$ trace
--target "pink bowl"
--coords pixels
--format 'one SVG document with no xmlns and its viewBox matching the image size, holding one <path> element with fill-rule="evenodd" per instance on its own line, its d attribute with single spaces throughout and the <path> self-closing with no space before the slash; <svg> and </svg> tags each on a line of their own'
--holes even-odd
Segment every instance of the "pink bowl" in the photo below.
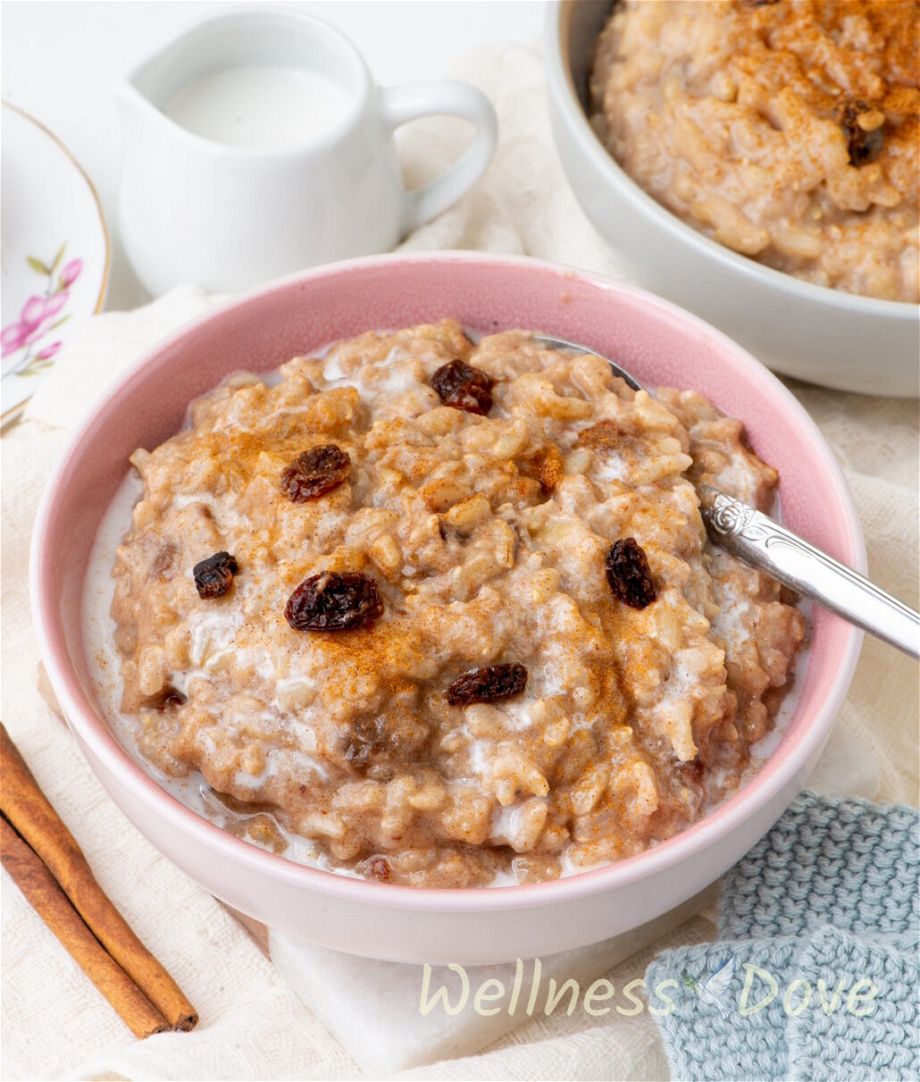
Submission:
<svg viewBox="0 0 920 1082">
<path fill-rule="evenodd" d="M 220 899 L 275 928 L 333 949 L 402 962 L 494 963 L 569 949 L 627 931 L 685 901 L 721 875 L 772 825 L 795 796 L 823 747 L 853 674 L 862 633 L 824 610 L 814 612 L 811 645 L 797 703 L 777 751 L 753 779 L 714 813 L 679 836 L 639 856 L 565 880 L 490 890 L 419 890 L 350 879 L 305 867 L 241 841 L 187 809 L 142 772 L 113 737 L 93 696 L 81 637 L 80 604 L 84 573 L 95 532 L 137 446 L 153 447 L 181 427 L 187 403 L 235 370 L 263 371 L 328 342 L 374 328 L 397 327 L 452 316 L 480 332 L 519 326 L 581 342 L 621 361 L 647 383 L 700 389 L 725 411 L 745 420 L 754 449 L 781 472 L 782 514 L 787 525 L 850 566 L 865 570 L 862 535 L 841 473 L 816 426 L 788 391 L 759 362 L 707 324 L 651 294 L 528 259 L 451 253 L 372 258 L 328 266 L 287 279 L 249 295 L 188 327 L 143 358 L 100 403 L 75 437 L 42 501 L 33 541 L 31 583 L 36 627 L 51 683 L 83 752 L 114 801 L 152 844 Z"/>
</svg>

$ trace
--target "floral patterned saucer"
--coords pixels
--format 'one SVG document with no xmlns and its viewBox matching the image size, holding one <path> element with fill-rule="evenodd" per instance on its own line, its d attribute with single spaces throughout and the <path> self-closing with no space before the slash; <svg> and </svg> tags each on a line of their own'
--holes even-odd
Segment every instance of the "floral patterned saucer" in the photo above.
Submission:
<svg viewBox="0 0 920 1082">
<path fill-rule="evenodd" d="M 50 131 L 13 105 L 2 102 L 2 328 L 2 426 L 17 418 L 40 380 L 55 363 L 59 351 L 75 325 L 104 306 L 110 263 L 109 237 L 94 187 L 68 151 Z"/>
</svg>

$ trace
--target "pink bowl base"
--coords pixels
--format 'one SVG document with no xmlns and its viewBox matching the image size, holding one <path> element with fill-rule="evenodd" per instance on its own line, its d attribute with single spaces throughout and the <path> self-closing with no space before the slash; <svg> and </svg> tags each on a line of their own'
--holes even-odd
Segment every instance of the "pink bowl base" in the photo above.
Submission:
<svg viewBox="0 0 920 1082">
<path fill-rule="evenodd" d="M 133 763 L 106 727 L 93 697 L 81 636 L 80 600 L 91 543 L 108 504 L 126 472 L 128 455 L 138 446 L 152 448 L 181 427 L 188 402 L 236 370 L 267 371 L 296 355 L 369 329 L 403 326 L 452 316 L 480 333 L 520 326 L 578 341 L 618 360 L 649 384 L 697 388 L 726 412 L 744 419 L 753 448 L 780 471 L 783 520 L 789 527 L 851 566 L 864 570 L 865 556 L 860 530 L 840 470 L 808 415 L 775 377 L 732 342 L 696 318 L 646 293 L 534 261 L 458 253 L 362 259 L 311 271 L 263 289 L 190 326 L 142 359 L 98 407 L 76 436 L 43 500 L 33 541 L 32 584 L 35 621 L 49 677 L 72 728 L 97 775 L 123 811 L 165 854 L 219 897 L 277 928 L 336 949 L 401 961 L 494 962 L 562 950 L 620 933 L 679 904 L 717 878 L 765 832 L 791 801 L 823 746 L 854 669 L 862 634 L 825 611 L 815 609 L 808 663 L 793 716 L 774 756 L 742 790 L 699 824 L 645 854 L 563 881 L 482 891 L 413 890 L 333 876 L 260 850 L 212 826 L 163 791 Z"/>
</svg>

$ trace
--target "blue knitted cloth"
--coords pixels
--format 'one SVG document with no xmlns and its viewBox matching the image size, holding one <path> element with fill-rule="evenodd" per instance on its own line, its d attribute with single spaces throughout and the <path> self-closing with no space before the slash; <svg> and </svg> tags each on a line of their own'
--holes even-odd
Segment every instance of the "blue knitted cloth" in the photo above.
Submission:
<svg viewBox="0 0 920 1082">
<path fill-rule="evenodd" d="M 920 816 L 911 808 L 875 805 L 857 799 L 835 800 L 804 793 L 766 836 L 725 876 L 717 941 L 664 952 L 647 968 L 646 979 L 674 1078 L 691 1082 L 770 1082 L 783 1079 L 897 1082 L 920 1078 L 920 966 L 917 961 L 920 930 Z M 674 1009 L 661 1010 L 670 999 Z"/>
</svg>

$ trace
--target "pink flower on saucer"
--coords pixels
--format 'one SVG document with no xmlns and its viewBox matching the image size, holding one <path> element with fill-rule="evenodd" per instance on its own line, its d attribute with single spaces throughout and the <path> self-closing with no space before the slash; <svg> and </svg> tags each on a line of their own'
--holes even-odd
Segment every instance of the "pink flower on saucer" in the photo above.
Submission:
<svg viewBox="0 0 920 1082">
<path fill-rule="evenodd" d="M 0 333 L 0 345 L 2 345 L 2 356 L 5 357 L 19 349 L 25 341 L 25 334 L 22 324 L 18 323 L 13 323 L 2 329 Z"/>
<path fill-rule="evenodd" d="M 83 261 L 80 259 L 73 259 L 66 264 L 62 269 L 59 276 L 59 284 L 60 288 L 67 288 L 78 278 L 83 268 Z"/>
<path fill-rule="evenodd" d="M 55 356 L 62 346 L 62 342 L 58 340 L 41 349 L 36 355 L 38 360 L 48 360 Z"/>
<path fill-rule="evenodd" d="M 45 325 L 66 305 L 69 295 L 65 288 L 47 297 L 33 295 L 27 299 L 21 311 L 19 321 L 9 325 L 0 332 L 0 342 L 2 342 L 2 356 L 5 357 L 39 338 L 44 333 Z"/>
</svg>

